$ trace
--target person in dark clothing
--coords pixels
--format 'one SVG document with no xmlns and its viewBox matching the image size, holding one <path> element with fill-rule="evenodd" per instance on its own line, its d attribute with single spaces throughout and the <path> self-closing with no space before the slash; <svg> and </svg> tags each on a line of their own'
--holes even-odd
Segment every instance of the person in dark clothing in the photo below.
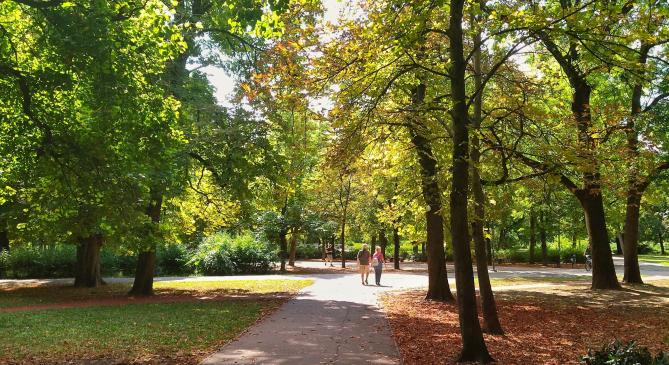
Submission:
<svg viewBox="0 0 669 365">
<path fill-rule="evenodd" d="M 357 257 L 357 262 L 360 272 L 363 286 L 368 284 L 368 279 L 370 267 L 369 267 L 371 255 L 369 250 L 367 244 L 363 244 L 362 249 L 358 252 Z"/>
</svg>

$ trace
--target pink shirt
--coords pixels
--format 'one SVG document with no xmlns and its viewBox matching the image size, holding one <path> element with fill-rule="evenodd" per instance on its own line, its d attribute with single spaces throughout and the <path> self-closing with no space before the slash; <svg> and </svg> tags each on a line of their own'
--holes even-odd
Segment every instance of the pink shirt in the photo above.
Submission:
<svg viewBox="0 0 669 365">
<path fill-rule="evenodd" d="M 373 256 L 373 258 L 375 258 L 380 262 L 384 262 L 384 257 L 382 253 L 380 252 L 375 252 Z"/>
</svg>

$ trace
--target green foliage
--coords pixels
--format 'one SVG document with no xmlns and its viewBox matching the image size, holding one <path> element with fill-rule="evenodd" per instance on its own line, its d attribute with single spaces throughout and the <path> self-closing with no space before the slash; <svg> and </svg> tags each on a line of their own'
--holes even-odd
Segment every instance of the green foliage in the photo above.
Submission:
<svg viewBox="0 0 669 365">
<path fill-rule="evenodd" d="M 268 248 L 266 244 L 257 240 L 251 234 L 246 234 L 234 236 L 227 233 L 217 233 L 204 239 L 195 252 L 189 262 L 195 269 L 196 273 L 207 275 L 255 274 L 261 274 L 269 272 L 272 269 L 277 258 L 276 252 Z"/>
<path fill-rule="evenodd" d="M 58 245 L 41 248 L 37 247 L 19 247 L 12 250 L 11 253 L 4 253 L 0 259 L 0 272 L 6 278 L 15 278 L 19 279 L 30 278 L 72 277 L 74 272 L 75 259 L 76 255 L 76 247 L 69 245 Z"/>
<path fill-rule="evenodd" d="M 647 348 L 637 346 L 636 342 L 632 341 L 628 343 L 624 343 L 616 339 L 614 342 L 604 346 L 599 350 L 589 350 L 587 355 L 581 358 L 582 363 L 588 365 L 669 365 L 669 354 L 661 351 L 654 357 Z"/>
<path fill-rule="evenodd" d="M 171 275 L 182 275 L 191 273 L 189 266 L 188 267 L 189 254 L 186 248 L 182 245 L 170 244 L 172 245 L 159 246 L 156 253 L 156 275 L 160 276 Z"/>
</svg>

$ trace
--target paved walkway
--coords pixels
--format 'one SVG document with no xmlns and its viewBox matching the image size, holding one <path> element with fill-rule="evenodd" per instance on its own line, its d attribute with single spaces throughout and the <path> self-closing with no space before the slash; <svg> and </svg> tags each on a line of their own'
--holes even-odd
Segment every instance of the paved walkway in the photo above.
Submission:
<svg viewBox="0 0 669 365">
<path fill-rule="evenodd" d="M 237 340 L 229 344 L 202 362 L 203 365 L 226 364 L 400 364 L 400 358 L 386 319 L 377 305 L 376 294 L 383 291 L 402 288 L 422 286 L 427 283 L 423 275 L 388 274 L 383 277 L 383 281 L 392 282 L 393 286 L 378 287 L 374 286 L 362 286 L 358 274 L 330 274 L 328 275 L 314 275 L 315 283 L 303 291 L 296 299 L 289 302 L 280 309 Z"/>
</svg>

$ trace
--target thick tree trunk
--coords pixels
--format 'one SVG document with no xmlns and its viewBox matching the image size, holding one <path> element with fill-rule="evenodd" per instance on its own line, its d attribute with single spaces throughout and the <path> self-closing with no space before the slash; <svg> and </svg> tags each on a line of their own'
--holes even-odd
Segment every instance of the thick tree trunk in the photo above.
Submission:
<svg viewBox="0 0 669 365">
<path fill-rule="evenodd" d="M 383 256 L 386 257 L 386 251 L 388 243 L 388 240 L 385 231 L 385 229 L 380 229 L 379 232 L 379 241 L 381 248 Z"/>
<path fill-rule="evenodd" d="M 537 221 L 535 213 L 532 211 L 530 211 L 530 236 L 529 257 L 529 261 L 530 265 L 535 263 L 535 258 L 536 236 L 536 225 Z"/>
<path fill-rule="evenodd" d="M 542 259 L 542 264 L 545 266 L 549 265 L 548 264 L 547 241 L 546 222 L 546 218 L 544 212 L 542 211 L 540 215 L 540 221 L 541 223 L 539 227 L 540 229 L 541 251 Z"/>
<path fill-rule="evenodd" d="M 101 234 L 94 234 L 87 237 L 78 238 L 77 255 L 77 261 L 74 287 L 97 287 L 103 284 L 100 269 L 101 263 L 100 252 L 104 239 Z"/>
<path fill-rule="evenodd" d="M 448 34 L 450 41 L 450 61 L 449 70 L 452 106 L 450 112 L 452 120 L 453 144 L 453 153 L 452 184 L 450 198 L 450 222 L 454 259 L 457 290 L 457 299 L 462 342 L 462 350 L 458 359 L 459 362 L 472 361 L 487 363 L 493 361 L 487 349 L 478 318 L 470 245 L 468 218 L 469 162 L 469 119 L 468 115 L 465 78 L 466 64 L 464 53 L 463 33 L 462 29 L 464 0 L 451 0 L 450 9 L 450 20 Z"/>
<path fill-rule="evenodd" d="M 421 183 L 423 198 L 428 208 L 426 212 L 426 235 L 428 278 L 428 288 L 426 299 L 430 300 L 449 301 L 454 300 L 448 281 L 446 266 L 444 246 L 444 224 L 441 212 L 442 208 L 441 201 L 441 190 L 438 182 L 437 161 L 433 154 L 429 140 L 419 133 L 418 129 L 423 127 L 419 117 L 416 113 L 414 122 L 415 126 L 410 129 L 412 144 L 416 149 L 421 170 Z M 412 90 L 412 105 L 416 110 L 420 108 L 424 100 L 426 87 L 423 83 Z"/>
<path fill-rule="evenodd" d="M 624 268 L 624 276 L 623 281 L 627 283 L 632 283 L 643 284 L 641 276 L 638 256 L 639 216 L 641 194 L 636 194 L 628 192 L 623 242 Z"/>
<path fill-rule="evenodd" d="M 288 265 L 292 267 L 296 266 L 295 265 L 296 254 L 297 242 L 297 230 L 293 229 L 291 234 L 290 243 L 290 247 L 289 260 Z"/>
<path fill-rule="evenodd" d="M 617 279 L 609 242 L 601 187 L 600 183 L 599 164 L 595 155 L 596 143 L 590 132 L 591 126 L 590 100 L 591 88 L 584 79 L 578 78 L 571 81 L 574 89 L 572 109 L 579 131 L 579 142 L 581 146 L 581 158 L 592 164 L 583 175 L 583 188 L 575 192 L 579 198 L 585 214 L 586 226 L 592 251 L 593 264 L 592 289 L 622 289 Z"/>
<path fill-rule="evenodd" d="M 617 280 L 608 239 L 601 188 L 600 163 L 596 155 L 598 142 L 594 137 L 590 104 L 591 87 L 588 83 L 586 75 L 580 68 L 580 52 L 572 52 L 563 54 L 561 49 L 545 31 L 538 31 L 538 36 L 567 76 L 573 91 L 571 110 L 577 129 L 578 147 L 577 151 L 578 157 L 585 163 L 580 167 L 584 170 L 581 189 L 564 175 L 560 177 L 562 183 L 577 197 L 583 208 L 585 215 L 587 229 L 592 250 L 593 266 L 592 289 L 621 289 L 620 285 Z M 561 2 L 565 11 L 569 2 Z"/>
<path fill-rule="evenodd" d="M 148 296 L 153 294 L 153 284 L 155 272 L 156 260 L 156 248 L 154 244 L 149 249 L 140 253 L 138 257 L 137 266 L 133 286 L 128 295 L 135 296 Z M 152 228 L 155 235 L 159 235 L 159 229 L 158 224 L 160 224 L 162 204 L 162 193 L 152 189 L 152 195 L 150 204 L 147 208 L 146 213 L 151 219 L 153 226 Z"/>
<path fill-rule="evenodd" d="M 279 232 L 279 239 L 280 253 L 279 251 L 280 259 L 280 271 L 285 273 L 286 269 L 286 260 L 288 256 L 288 254 L 287 249 L 288 251 L 287 231 L 284 230 Z"/>
<path fill-rule="evenodd" d="M 601 194 L 584 194 L 580 200 L 582 206 L 585 213 L 586 226 L 589 238 L 589 243 L 591 247 L 593 263 L 592 280 L 592 289 L 620 289 L 621 287 L 617 279 L 608 237 L 602 198 Z"/>
<path fill-rule="evenodd" d="M 394 268 L 398 270 L 400 269 L 400 238 L 399 234 L 398 229 L 397 227 L 393 227 L 393 232 L 394 254 Z"/>
<path fill-rule="evenodd" d="M 153 281 L 155 272 L 156 256 L 155 250 L 140 252 L 138 258 L 136 271 L 133 286 L 129 293 L 130 296 L 148 296 L 153 294 Z"/>
</svg>

